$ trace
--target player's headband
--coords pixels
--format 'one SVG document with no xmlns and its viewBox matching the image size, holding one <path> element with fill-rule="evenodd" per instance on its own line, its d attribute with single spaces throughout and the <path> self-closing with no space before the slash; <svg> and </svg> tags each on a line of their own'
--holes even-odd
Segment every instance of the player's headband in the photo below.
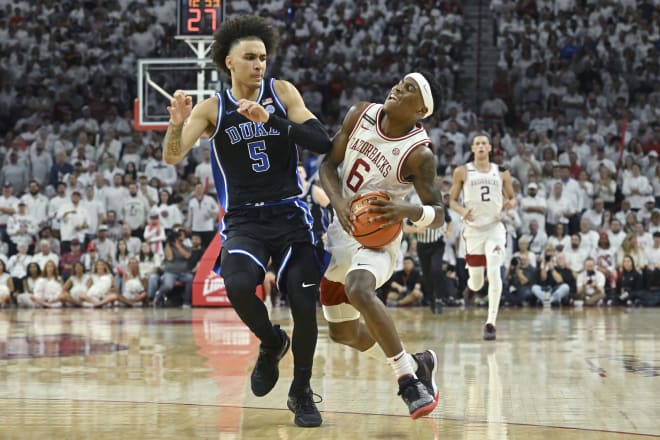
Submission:
<svg viewBox="0 0 660 440">
<path fill-rule="evenodd" d="M 417 72 L 413 72 L 406 75 L 404 78 L 410 78 L 414 80 L 418 85 L 420 89 L 424 104 L 427 109 L 427 111 L 423 118 L 430 116 L 434 110 L 434 104 L 430 84 L 422 74 Z"/>
</svg>

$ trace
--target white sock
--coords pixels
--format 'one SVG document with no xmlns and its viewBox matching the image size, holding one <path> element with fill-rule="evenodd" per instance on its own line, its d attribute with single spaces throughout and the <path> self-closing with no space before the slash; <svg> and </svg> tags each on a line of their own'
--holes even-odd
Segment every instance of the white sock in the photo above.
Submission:
<svg viewBox="0 0 660 440">
<path fill-rule="evenodd" d="M 499 272 L 497 272 L 497 276 L 489 277 L 488 296 L 488 313 L 487 324 L 489 323 L 496 326 L 496 321 L 498 313 L 501 298 L 502 288 L 502 282 L 499 275 Z"/>
<path fill-rule="evenodd" d="M 400 353 L 392 357 L 387 358 L 387 363 L 391 366 L 395 373 L 398 378 L 405 375 L 410 375 L 416 378 L 413 359 L 411 355 L 404 350 Z"/>
<path fill-rule="evenodd" d="M 363 353 L 369 357 L 383 363 L 387 361 L 387 359 L 384 353 L 380 347 L 377 343 L 374 343 L 371 347 L 366 350 L 362 351 L 362 353 Z"/>
</svg>

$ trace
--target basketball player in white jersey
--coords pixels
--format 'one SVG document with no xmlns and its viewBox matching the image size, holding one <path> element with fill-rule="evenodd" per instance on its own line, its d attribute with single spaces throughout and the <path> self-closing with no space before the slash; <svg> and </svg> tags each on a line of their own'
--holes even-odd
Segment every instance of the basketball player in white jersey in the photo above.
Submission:
<svg viewBox="0 0 660 440">
<path fill-rule="evenodd" d="M 466 248 L 466 262 L 469 274 L 468 288 L 473 291 L 479 291 L 484 283 L 484 265 L 488 279 L 488 315 L 483 335 L 485 340 L 496 340 L 496 323 L 502 288 L 500 268 L 504 261 L 506 241 L 506 231 L 501 219 L 502 210 L 516 207 L 516 201 L 509 170 L 501 171 L 497 164 L 491 163 L 489 155 L 492 148 L 488 134 L 481 133 L 474 136 L 471 143 L 471 149 L 474 159 L 466 164 L 458 167 L 454 170 L 452 187 L 450 191 L 450 208 L 460 214 L 464 223 L 463 236 Z M 463 206 L 458 202 L 462 191 L 463 197 Z"/>
<path fill-rule="evenodd" d="M 438 357 L 430 350 L 414 355 L 405 352 L 393 322 L 384 305 L 375 295 L 375 290 L 386 282 L 392 275 L 401 237 L 380 250 L 366 249 L 352 237 L 350 204 L 356 195 L 381 190 L 389 194 L 390 201 L 373 201 L 369 211 L 380 213 L 380 217 L 392 224 L 408 218 L 420 226 L 442 226 L 445 217 L 440 188 L 435 184 L 436 166 L 428 135 L 419 121 L 431 115 L 440 105 L 439 90 L 428 82 L 429 76 L 412 72 L 392 88 L 384 104 L 359 102 L 348 111 L 341 128 L 334 139 L 332 149 L 321 164 L 320 171 L 321 182 L 337 214 L 328 229 L 327 250 L 332 256 L 321 285 L 321 300 L 331 339 L 362 351 L 375 358 L 387 359 L 398 379 L 399 391 L 413 419 L 426 415 L 436 407 L 438 394 L 434 379 Z M 409 203 L 403 200 L 413 185 L 423 205 Z M 363 315 L 366 325 L 358 319 Z"/>
</svg>

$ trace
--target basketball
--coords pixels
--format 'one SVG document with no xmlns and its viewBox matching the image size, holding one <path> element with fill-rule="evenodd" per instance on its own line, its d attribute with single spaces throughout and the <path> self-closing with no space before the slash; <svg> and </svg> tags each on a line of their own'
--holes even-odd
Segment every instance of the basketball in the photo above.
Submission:
<svg viewBox="0 0 660 440">
<path fill-rule="evenodd" d="M 382 214 L 368 211 L 370 205 L 370 201 L 375 199 L 384 200 L 389 200 L 390 198 L 386 193 L 380 192 L 372 192 L 359 195 L 351 202 L 351 211 L 355 218 L 353 222 L 354 229 L 353 234 L 354 238 L 366 248 L 377 249 L 386 246 L 398 237 L 402 229 L 402 221 L 383 228 L 380 227 L 387 222 L 380 220 L 369 222 L 369 220 Z"/>
</svg>

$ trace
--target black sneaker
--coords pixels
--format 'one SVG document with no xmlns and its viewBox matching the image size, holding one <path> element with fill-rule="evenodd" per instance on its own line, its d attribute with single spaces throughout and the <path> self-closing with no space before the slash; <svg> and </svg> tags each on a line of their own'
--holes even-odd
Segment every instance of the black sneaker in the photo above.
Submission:
<svg viewBox="0 0 660 440">
<path fill-rule="evenodd" d="M 439 397 L 439 391 L 435 380 L 435 376 L 437 369 L 437 356 L 435 352 L 429 349 L 418 353 L 412 354 L 418 365 L 418 367 L 415 373 L 418 378 L 425 386 L 429 394 L 431 394 L 435 401 L 437 402 Z"/>
<path fill-rule="evenodd" d="M 437 401 L 429 393 L 425 385 L 420 380 L 415 378 L 411 375 L 405 375 L 398 379 L 399 387 L 398 395 L 400 395 L 408 407 L 409 413 L 412 419 L 416 419 L 425 416 L 432 412 L 437 405 Z"/>
<path fill-rule="evenodd" d="M 279 325 L 275 325 L 274 328 L 280 335 L 283 344 L 279 348 L 275 349 L 261 345 L 259 355 L 251 376 L 251 388 L 253 393 L 257 396 L 263 396 L 270 392 L 275 385 L 279 377 L 279 370 L 278 366 L 279 362 L 289 349 L 290 344 L 290 340 L 288 336 L 284 331 L 280 329 Z"/>
<path fill-rule="evenodd" d="M 492 324 L 486 324 L 484 328 L 483 337 L 484 340 L 496 340 L 496 327 Z"/>
<path fill-rule="evenodd" d="M 289 395 L 287 402 L 287 407 L 295 414 L 294 419 L 295 424 L 300 427 L 316 427 L 320 426 L 322 422 L 322 418 L 313 399 L 314 395 L 320 397 L 312 392 L 308 387 L 303 394 L 298 396 Z"/>
</svg>

